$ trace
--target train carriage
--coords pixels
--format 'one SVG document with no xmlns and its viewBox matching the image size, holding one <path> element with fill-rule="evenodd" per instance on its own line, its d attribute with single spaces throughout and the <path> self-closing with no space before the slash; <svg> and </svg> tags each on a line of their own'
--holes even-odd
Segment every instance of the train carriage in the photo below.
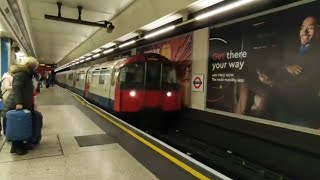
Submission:
<svg viewBox="0 0 320 180">
<path fill-rule="evenodd" d="M 166 58 L 160 55 L 151 53 L 153 54 L 149 54 L 137 55 L 130 57 L 116 60 L 108 61 L 104 63 L 88 67 L 81 68 L 65 72 L 66 76 L 66 84 L 68 88 L 80 95 L 94 102 L 103 108 L 110 109 L 116 112 L 126 113 L 139 112 L 149 109 L 155 109 L 167 112 L 179 111 L 181 107 L 181 97 L 177 80 L 176 70 L 174 64 Z M 63 81 L 63 78 L 58 78 L 58 81 Z M 58 73 L 58 77 L 63 74 Z"/>
</svg>

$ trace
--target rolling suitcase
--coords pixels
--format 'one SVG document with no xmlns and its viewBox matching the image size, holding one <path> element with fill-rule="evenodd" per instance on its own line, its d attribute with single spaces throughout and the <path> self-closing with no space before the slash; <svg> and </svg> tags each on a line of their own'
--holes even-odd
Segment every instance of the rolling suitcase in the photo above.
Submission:
<svg viewBox="0 0 320 180">
<path fill-rule="evenodd" d="M 6 136 L 7 140 L 18 141 L 28 140 L 32 135 L 32 116 L 30 111 L 28 110 L 18 110 L 20 111 L 15 110 L 11 110 L 6 113 L 7 122 L 6 127 Z"/>
<path fill-rule="evenodd" d="M 38 111 L 34 111 L 32 114 L 32 135 L 30 139 L 30 143 L 35 144 L 39 144 L 42 137 L 41 133 L 41 129 L 43 125 L 43 118 L 42 113 Z"/>
</svg>

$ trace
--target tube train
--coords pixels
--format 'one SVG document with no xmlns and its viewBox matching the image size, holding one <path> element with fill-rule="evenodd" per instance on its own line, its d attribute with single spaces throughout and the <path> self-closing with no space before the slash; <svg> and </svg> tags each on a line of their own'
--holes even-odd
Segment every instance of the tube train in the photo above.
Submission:
<svg viewBox="0 0 320 180">
<path fill-rule="evenodd" d="M 136 55 L 131 57 L 108 61 L 103 63 L 68 71 L 61 72 L 56 74 L 56 81 L 62 86 L 82 96 L 104 108 L 120 113 L 131 113 L 140 112 L 149 109 L 157 109 L 166 112 L 175 112 L 181 110 L 181 95 L 177 81 L 177 74 L 173 62 L 158 54 L 151 53 L 149 54 Z"/>
</svg>

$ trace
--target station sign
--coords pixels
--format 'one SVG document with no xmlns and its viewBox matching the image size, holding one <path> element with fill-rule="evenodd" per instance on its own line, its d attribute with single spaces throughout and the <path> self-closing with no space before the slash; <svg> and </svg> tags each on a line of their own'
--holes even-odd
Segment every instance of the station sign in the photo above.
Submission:
<svg viewBox="0 0 320 180">
<path fill-rule="evenodd" d="M 193 75 L 192 76 L 192 91 L 203 92 L 204 88 L 203 89 L 204 83 L 204 75 L 202 74 L 195 74 Z"/>
</svg>

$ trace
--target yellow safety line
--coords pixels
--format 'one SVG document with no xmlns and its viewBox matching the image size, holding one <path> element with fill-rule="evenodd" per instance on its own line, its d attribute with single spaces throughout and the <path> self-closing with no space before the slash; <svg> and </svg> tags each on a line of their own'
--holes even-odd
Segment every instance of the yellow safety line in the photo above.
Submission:
<svg viewBox="0 0 320 180">
<path fill-rule="evenodd" d="M 83 104 L 104 118 L 112 123 L 138 140 L 152 149 L 171 161 L 183 169 L 199 179 L 204 180 L 209 180 L 211 179 L 207 177 L 191 167 L 172 156 L 166 152 L 159 148 L 140 136 L 135 133 L 109 117 L 102 113 L 100 111 L 89 105 L 76 96 L 70 93 L 70 94 Z"/>
</svg>

